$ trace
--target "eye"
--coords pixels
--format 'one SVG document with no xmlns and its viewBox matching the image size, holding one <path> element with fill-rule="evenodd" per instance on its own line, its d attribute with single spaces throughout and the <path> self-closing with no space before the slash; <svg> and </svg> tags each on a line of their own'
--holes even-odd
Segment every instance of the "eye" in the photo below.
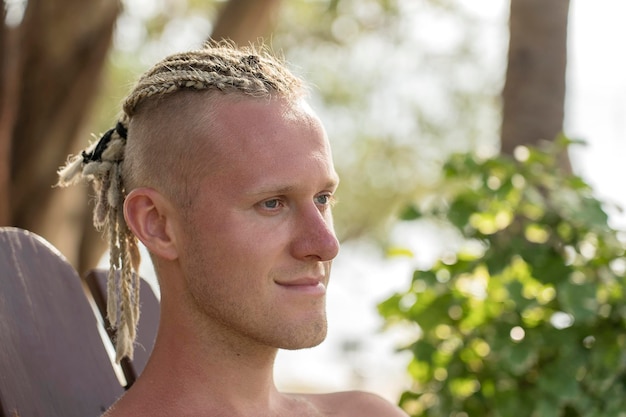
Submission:
<svg viewBox="0 0 626 417">
<path fill-rule="evenodd" d="M 332 194 L 328 193 L 329 194 L 322 194 L 315 197 L 316 204 L 318 204 L 324 206 L 332 206 L 334 202 L 334 198 Z"/>
<path fill-rule="evenodd" d="M 266 215 L 272 215 L 277 214 L 287 207 L 286 200 L 280 197 L 272 198 L 258 202 L 255 206 L 258 211 Z"/>
<path fill-rule="evenodd" d="M 262 208 L 270 210 L 274 210 L 280 207 L 282 203 L 279 199 L 271 199 L 269 200 L 264 201 L 261 203 Z"/>
</svg>

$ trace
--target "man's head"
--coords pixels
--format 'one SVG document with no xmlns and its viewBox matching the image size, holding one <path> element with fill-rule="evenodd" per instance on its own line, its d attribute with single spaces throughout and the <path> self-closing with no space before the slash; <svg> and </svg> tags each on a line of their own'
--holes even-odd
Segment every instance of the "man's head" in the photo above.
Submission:
<svg viewBox="0 0 626 417">
<path fill-rule="evenodd" d="M 286 69 L 283 63 L 262 50 L 246 49 L 237 50 L 227 45 L 220 45 L 196 51 L 175 54 L 165 59 L 143 75 L 123 105 L 124 116 L 127 120 L 129 139 L 126 146 L 123 167 L 123 180 L 128 190 L 141 186 L 158 184 L 169 196 L 184 199 L 181 188 L 188 186 L 187 181 L 194 178 L 197 173 L 188 171 L 199 167 L 189 165 L 190 157 L 196 154 L 201 143 L 190 138 L 204 136 L 211 125 L 212 114 L 206 111 L 207 100 L 218 101 L 226 97 L 237 99 L 257 99 L 284 98 L 295 101 L 306 93 L 303 82 Z"/>
<path fill-rule="evenodd" d="M 133 231 L 150 250 L 161 273 L 162 307 L 165 312 L 177 315 L 179 321 L 200 317 L 195 324 L 219 323 L 218 328 L 228 328 L 230 333 L 264 346 L 293 349 L 314 346 L 322 341 L 326 333 L 325 292 L 330 270 L 330 261 L 337 255 L 338 243 L 333 231 L 331 206 L 338 179 L 332 163 L 331 153 L 323 127 L 316 116 L 303 100 L 273 99 L 269 100 L 221 98 L 218 102 L 207 102 L 199 107 L 201 113 L 212 113 L 211 129 L 197 135 L 198 153 L 189 159 L 189 165 L 202 167 L 192 186 L 195 191 L 185 207 L 177 206 L 152 190 L 140 187 L 131 191 L 126 200 L 126 216 Z M 214 329 L 209 334 L 220 333 Z"/>
<path fill-rule="evenodd" d="M 68 184 L 81 174 L 93 182 L 97 193 L 97 206 L 94 213 L 94 222 L 99 227 L 104 227 L 108 233 L 111 253 L 111 272 L 109 278 L 109 319 L 118 330 L 117 357 L 132 356 L 132 345 L 138 314 L 138 282 L 131 269 L 137 269 L 139 258 L 135 237 L 124 218 L 124 202 L 129 194 L 138 189 L 152 189 L 184 216 L 196 213 L 190 211 L 196 197 L 202 193 L 201 186 L 220 163 L 211 148 L 214 142 L 229 136 L 216 125 L 216 110 L 223 102 L 236 103 L 251 100 L 258 103 L 278 103 L 287 108 L 298 102 L 296 113 L 308 120 L 301 99 L 304 94 L 303 82 L 286 69 L 283 63 L 265 52 L 252 49 L 236 49 L 228 45 L 209 45 L 206 49 L 170 56 L 144 74 L 123 104 L 123 113 L 115 128 L 106 133 L 98 143 L 94 144 L 60 171 L 60 185 Z M 329 152 L 324 157 L 328 178 L 334 175 Z M 336 240 L 326 244 L 336 255 Z M 120 268 L 119 281 L 114 278 Z M 311 116 L 315 125 L 320 122 Z"/>
</svg>

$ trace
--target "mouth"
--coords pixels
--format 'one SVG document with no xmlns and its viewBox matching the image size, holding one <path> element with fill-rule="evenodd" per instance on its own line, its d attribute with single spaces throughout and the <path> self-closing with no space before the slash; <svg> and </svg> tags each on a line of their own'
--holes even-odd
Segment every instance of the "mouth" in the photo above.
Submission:
<svg viewBox="0 0 626 417">
<path fill-rule="evenodd" d="M 311 295 L 319 295 L 317 296 L 325 295 L 326 291 L 326 286 L 323 280 L 315 278 L 300 278 L 300 279 L 280 281 L 275 281 L 276 284 L 283 289 L 288 291 Z"/>
</svg>

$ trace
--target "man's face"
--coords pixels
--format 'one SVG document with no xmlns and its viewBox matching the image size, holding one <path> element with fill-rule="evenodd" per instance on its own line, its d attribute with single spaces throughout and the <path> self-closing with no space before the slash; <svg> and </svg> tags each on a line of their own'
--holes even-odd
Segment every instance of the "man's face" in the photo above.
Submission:
<svg viewBox="0 0 626 417">
<path fill-rule="evenodd" d="M 213 164 L 208 175 L 199 179 L 198 194 L 184 217 L 181 238 L 180 264 L 193 302 L 201 317 L 255 343 L 281 348 L 294 349 L 315 346 L 323 340 L 326 334 L 325 294 L 332 259 L 337 255 L 339 247 L 332 224 L 331 203 L 338 181 L 324 129 L 310 108 L 302 101 L 251 99 L 220 99 L 215 105 L 211 130 L 206 132 L 207 150 L 211 155 L 194 155 L 192 160 Z"/>
</svg>

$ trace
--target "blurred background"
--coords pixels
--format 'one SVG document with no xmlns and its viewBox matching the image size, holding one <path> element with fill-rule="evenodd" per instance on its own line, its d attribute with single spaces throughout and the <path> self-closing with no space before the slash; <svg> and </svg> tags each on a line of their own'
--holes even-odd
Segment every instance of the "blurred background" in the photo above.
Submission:
<svg viewBox="0 0 626 417">
<path fill-rule="evenodd" d="M 444 376 L 420 362 L 416 340 L 426 340 L 426 326 L 414 311 L 424 293 L 415 287 L 417 271 L 435 271 L 439 261 L 464 248 L 469 236 L 422 217 L 429 202 L 445 200 L 446 211 L 455 207 L 458 184 L 452 187 L 446 164 L 454 154 L 472 155 L 478 162 L 505 158 L 525 162 L 522 150 L 570 139 L 587 143 L 554 150 L 553 170 L 541 175 L 544 179 L 558 170 L 560 178 L 579 177 L 586 199 L 601 201 L 602 231 L 615 232 L 616 242 L 608 265 L 624 255 L 620 233 L 625 220 L 617 206 L 626 204 L 626 192 L 621 180 L 626 174 L 626 56 L 623 51 L 625 5 L 617 1 L 493 0 L 480 2 L 464 0 L 259 0 L 198 1 L 190 0 L 4 0 L 0 50 L 0 223 L 32 230 L 52 242 L 81 273 L 106 262 L 105 243 L 91 225 L 88 188 L 55 189 L 56 169 L 97 135 L 113 126 L 122 100 L 140 73 L 169 53 L 200 47 L 205 40 L 228 38 L 244 45 L 262 38 L 312 85 L 311 102 L 326 126 L 342 181 L 334 218 L 343 249 L 335 262 L 328 301 L 330 329 L 328 340 L 315 349 L 279 354 L 275 378 L 282 389 L 308 391 L 368 389 L 404 406 L 412 415 L 508 415 L 489 403 L 488 381 L 479 378 L 469 391 L 454 386 L 451 367 Z M 590 405 L 573 404 L 574 394 L 551 390 L 552 382 L 539 388 L 559 406 L 514 415 L 592 415 Z M 557 303 L 559 295 L 537 305 L 551 309 L 544 322 L 559 330 L 576 326 L 576 315 Z M 607 390 L 624 389 L 626 358 L 617 353 Z M 480 231 L 468 239 L 483 246 L 478 257 L 488 254 L 488 237 L 496 234 Z M 614 346 L 623 346 L 624 315 L 618 315 Z M 443 390 L 455 400 L 453 412 L 439 407 L 443 397 L 433 400 Z M 569 326 L 554 325 L 554 314 L 564 312 L 573 318 Z M 624 299 L 617 295 L 610 299 L 612 311 L 619 311 Z M 613 268 L 614 278 L 622 287 L 624 271 Z M 153 275 L 145 255 L 143 276 Z M 454 279 L 437 281 L 452 291 Z M 385 302 L 400 294 L 397 308 Z M 541 282 L 558 292 L 561 284 Z M 488 362 L 489 352 L 480 355 L 484 367 Z M 596 415 L 621 415 L 605 409 Z M 604 398 L 606 390 L 588 397 Z M 550 186 L 541 186 L 541 193 L 550 193 Z M 599 310 L 598 317 L 615 319 Z M 507 341 L 520 342 L 506 332 Z M 467 365 L 465 373 L 479 372 Z M 585 378 L 577 375 L 583 391 Z M 605 290 L 595 286 L 594 296 Z M 571 271 L 562 276 L 570 283 Z M 495 229 L 505 230 L 513 221 Z"/>
</svg>

